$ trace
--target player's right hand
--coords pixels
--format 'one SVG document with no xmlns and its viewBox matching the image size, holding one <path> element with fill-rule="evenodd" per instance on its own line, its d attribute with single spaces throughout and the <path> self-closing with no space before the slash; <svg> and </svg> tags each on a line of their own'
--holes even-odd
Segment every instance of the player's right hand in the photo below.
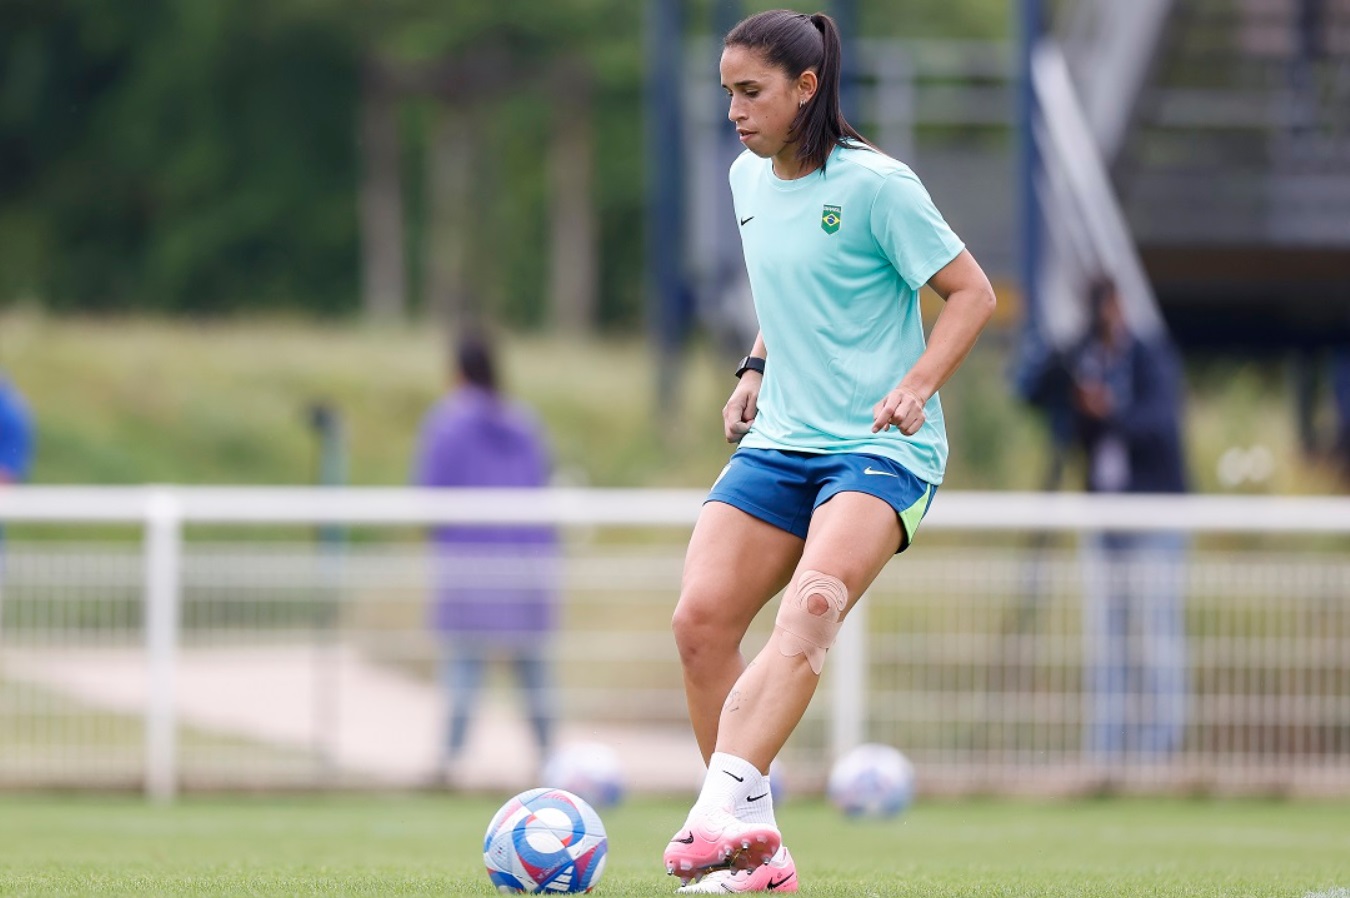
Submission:
<svg viewBox="0 0 1350 898">
<path fill-rule="evenodd" d="M 746 371 L 741 377 L 738 384 L 722 411 L 724 424 L 724 433 L 728 443 L 738 443 L 749 431 L 757 414 L 757 399 L 762 381 L 762 374 L 754 371 Z"/>
</svg>

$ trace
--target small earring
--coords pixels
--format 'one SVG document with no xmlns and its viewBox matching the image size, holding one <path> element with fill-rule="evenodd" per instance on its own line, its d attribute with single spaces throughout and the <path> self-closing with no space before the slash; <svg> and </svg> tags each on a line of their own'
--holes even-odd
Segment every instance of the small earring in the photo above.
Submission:
<svg viewBox="0 0 1350 898">
<path fill-rule="evenodd" d="M 799 108 L 800 108 L 804 107 L 805 103 L 805 99 L 803 99 L 799 101 Z"/>
</svg>

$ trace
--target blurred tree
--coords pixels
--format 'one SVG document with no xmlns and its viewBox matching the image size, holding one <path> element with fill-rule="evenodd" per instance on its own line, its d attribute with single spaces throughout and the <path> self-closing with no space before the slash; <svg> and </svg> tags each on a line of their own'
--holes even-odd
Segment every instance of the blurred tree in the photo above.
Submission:
<svg viewBox="0 0 1350 898">
<path fill-rule="evenodd" d="M 279 13 L 279 8 L 262 0 L 220 4 L 141 0 L 110 6 L 97 0 L 6 1 L 0 9 L 0 284 L 6 295 L 31 294 L 57 308 L 116 310 L 138 307 L 197 313 L 288 304 L 303 296 L 319 311 L 336 311 L 348 305 L 355 272 L 352 139 L 356 65 L 340 34 L 325 24 Z"/>
<path fill-rule="evenodd" d="M 643 172 L 641 7 L 630 0 L 379 0 L 120 0 L 0 0 L 0 304 L 26 298 L 58 310 L 147 311 L 212 315 L 262 309 L 399 317 L 412 309 L 454 318 L 472 295 L 515 326 L 636 328 L 641 322 Z M 860 25 L 868 35 L 990 35 L 1005 33 L 1007 13 L 996 0 L 858 0 Z M 691 0 L 693 30 L 706 30 L 709 0 Z M 746 2 L 745 13 L 773 4 Z"/>
<path fill-rule="evenodd" d="M 482 297 L 511 308 L 510 295 L 521 296 L 516 315 L 537 324 L 546 320 L 579 331 L 595 327 L 598 260 L 591 132 L 593 75 L 589 61 L 605 42 L 622 42 L 625 4 L 619 0 L 515 0 L 510 9 L 473 2 L 431 4 L 422 0 L 394 0 L 375 9 L 360 0 L 339 4 L 343 22 L 363 55 L 366 87 L 362 94 L 362 220 L 365 312 L 375 318 L 402 316 L 408 299 L 404 260 L 396 106 L 413 98 L 430 98 L 437 108 L 424 135 L 426 200 L 424 309 L 449 322 L 483 315 Z M 542 241 L 543 233 L 490 226 L 503 209 L 533 198 L 521 188 L 523 168 L 534 167 L 536 182 L 546 164 L 551 239 Z M 504 115 L 508 104 L 529 97 L 543 127 L 497 136 L 479 126 Z M 528 283 L 505 283 L 511 272 L 527 273 Z M 535 223 L 544 218 L 536 207 L 524 219 Z M 482 257 L 496 261 L 491 267 L 471 264 Z M 522 247 L 531 250 L 516 260 L 509 258 Z M 540 293 L 548 298 L 548 310 L 541 309 Z M 524 146 L 526 158 L 510 155 Z"/>
<path fill-rule="evenodd" d="M 470 294 L 464 261 L 480 254 L 492 260 L 475 268 L 485 294 L 526 323 L 558 317 L 540 308 L 552 270 L 543 227 L 521 233 L 515 223 L 547 220 L 547 197 L 517 185 L 544 185 L 555 100 L 566 93 L 571 122 L 585 121 L 590 83 L 611 83 L 637 71 L 637 52 L 607 52 L 603 44 L 622 44 L 627 19 L 622 0 L 516 0 L 511 4 L 284 0 L 205 4 L 182 0 L 132 0 L 113 9 L 98 0 L 0 0 L 0 301 L 29 296 L 57 309 L 124 310 L 136 308 L 197 313 L 287 307 L 338 313 L 356 308 L 360 282 L 367 312 L 382 318 L 403 315 L 408 287 L 401 143 L 409 137 L 428 141 L 428 305 L 449 311 Z M 594 198 L 588 173 L 553 182 L 569 199 L 553 208 L 579 222 L 587 238 L 580 265 L 554 291 L 590 316 L 595 286 Z M 426 134 L 408 134 L 398 107 L 408 97 L 428 97 L 443 110 Z M 585 124 L 567 128 L 559 146 L 573 168 L 585 152 Z M 577 91 L 557 90 L 556 72 L 576 73 Z M 490 179 L 455 172 L 477 160 Z M 522 131 L 511 120 L 525 111 L 538 125 Z M 580 244 L 574 237 L 555 246 L 576 259 Z M 625 201 L 640 203 L 635 182 Z"/>
<path fill-rule="evenodd" d="M 551 84 L 554 111 L 548 180 L 551 192 L 550 239 L 549 319 L 554 329 L 573 334 L 588 332 L 596 323 L 598 252 L 595 200 L 592 175 L 594 154 L 592 77 L 589 67 L 574 57 L 561 59 L 554 68 Z"/>
<path fill-rule="evenodd" d="M 405 314 L 407 279 L 405 267 L 405 213 L 402 201 L 401 148 L 397 93 L 381 66 L 373 60 L 367 60 L 363 68 L 359 115 L 360 123 L 358 142 L 362 159 L 359 204 L 360 218 L 363 310 L 368 318 L 383 320 L 397 319 Z"/>
</svg>

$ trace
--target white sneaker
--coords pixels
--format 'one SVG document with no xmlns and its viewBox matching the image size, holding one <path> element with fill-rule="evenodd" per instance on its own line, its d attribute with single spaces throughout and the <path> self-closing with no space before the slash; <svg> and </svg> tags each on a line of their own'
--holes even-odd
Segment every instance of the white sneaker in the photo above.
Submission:
<svg viewBox="0 0 1350 898">
<path fill-rule="evenodd" d="M 711 871 L 700 879 L 676 890 L 680 894 L 714 894 L 760 892 L 798 892 L 799 886 L 794 860 L 784 846 L 774 859 L 752 870 L 735 870 L 724 868 Z"/>
</svg>

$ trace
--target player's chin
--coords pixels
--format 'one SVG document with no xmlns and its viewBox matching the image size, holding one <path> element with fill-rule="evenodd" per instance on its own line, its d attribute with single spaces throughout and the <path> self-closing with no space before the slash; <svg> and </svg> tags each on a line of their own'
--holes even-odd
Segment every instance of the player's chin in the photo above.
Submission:
<svg viewBox="0 0 1350 898">
<path fill-rule="evenodd" d="M 769 158 L 774 156 L 782 149 L 782 145 L 772 146 L 766 143 L 758 132 L 741 139 L 744 147 L 760 158 Z"/>
</svg>

